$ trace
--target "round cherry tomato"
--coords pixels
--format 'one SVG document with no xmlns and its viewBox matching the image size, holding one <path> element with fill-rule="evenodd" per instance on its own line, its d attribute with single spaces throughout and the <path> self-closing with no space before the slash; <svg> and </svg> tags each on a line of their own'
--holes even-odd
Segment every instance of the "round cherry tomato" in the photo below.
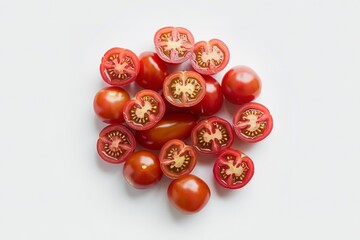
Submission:
<svg viewBox="0 0 360 240">
<path fill-rule="evenodd" d="M 180 139 L 182 140 L 190 136 L 191 131 L 196 124 L 198 117 L 195 115 L 187 113 L 172 113 L 170 114 L 165 114 L 161 120 L 152 128 L 144 131 L 136 131 L 135 137 L 138 143 L 144 147 L 154 150 L 158 150 L 168 141 L 172 139 Z"/>
<path fill-rule="evenodd" d="M 225 68 L 229 61 L 230 56 L 230 52 L 225 43 L 218 39 L 212 39 L 208 42 L 204 41 L 197 42 L 194 46 L 191 59 L 191 64 L 194 69 L 198 72 L 205 75 L 211 75 L 217 73 Z"/>
<path fill-rule="evenodd" d="M 172 139 L 165 144 L 161 149 L 159 157 L 160 161 L 160 165 L 163 172 L 166 176 L 170 178 L 175 179 L 188 174 L 192 171 L 196 164 L 197 160 L 196 154 L 194 149 L 192 146 L 186 145 L 183 141 L 176 139 Z"/>
<path fill-rule="evenodd" d="M 97 151 L 100 157 L 107 162 L 116 164 L 124 162 L 128 157 L 132 154 L 136 147 L 136 142 L 134 137 L 132 133 L 125 126 L 121 125 L 109 125 L 102 130 L 99 135 L 99 138 L 97 142 Z"/>
<path fill-rule="evenodd" d="M 123 112 L 124 118 L 127 124 L 132 128 L 136 130 L 146 130 L 152 128 L 156 123 L 160 121 L 163 116 L 165 112 L 165 104 L 161 96 L 157 92 L 150 90 L 142 90 L 137 93 L 133 99 L 127 102 L 124 108 Z"/>
<path fill-rule="evenodd" d="M 163 88 L 163 92 L 165 97 L 168 102 L 175 106 L 180 107 L 190 107 L 195 105 L 201 101 L 205 97 L 206 91 L 206 83 L 202 76 L 194 71 L 179 71 L 181 72 L 176 72 L 167 76 L 164 81 Z"/>
<path fill-rule="evenodd" d="M 224 150 L 217 158 L 213 168 L 213 173 L 217 182 L 223 187 L 231 189 L 236 189 L 244 187 L 251 179 L 254 174 L 254 166 L 253 162 L 250 158 L 240 151 L 229 148 Z"/>
<path fill-rule="evenodd" d="M 256 72 L 250 68 L 245 66 L 237 66 L 230 69 L 224 76 L 221 84 L 223 93 L 226 99 L 230 102 L 236 104 L 240 104 L 247 103 L 254 100 L 255 98 L 259 96 L 261 92 L 261 88 L 262 84 L 260 79 Z"/>
<path fill-rule="evenodd" d="M 128 84 L 134 81 L 140 69 L 139 60 L 135 53 L 127 49 L 119 48 L 112 48 L 106 52 L 103 57 L 101 61 L 100 68 L 100 72 L 102 77 L 105 82 L 111 85 L 116 86 L 123 86 Z"/>
<path fill-rule="evenodd" d="M 129 94 L 123 89 L 119 87 L 106 87 L 97 92 L 96 97 L 95 95 L 93 106 L 94 106 L 94 110 L 98 117 L 103 121 L 107 123 L 116 124 L 124 122 L 123 114 L 123 110 L 124 106 L 130 99 Z"/>
<path fill-rule="evenodd" d="M 185 28 L 177 27 L 166 27 L 159 29 L 156 33 L 154 37 L 154 42 L 157 53 L 162 60 L 166 62 L 176 64 L 184 62 L 190 58 L 192 49 L 194 44 L 194 38 L 191 32 Z"/>
<path fill-rule="evenodd" d="M 210 117 L 199 122 L 193 129 L 191 135 L 192 141 L 195 148 L 200 152 L 206 154 L 216 154 L 225 149 L 231 146 L 234 140 L 233 132 L 232 127 L 226 120 L 218 117 Z"/>
<path fill-rule="evenodd" d="M 221 109 L 223 102 L 223 96 L 220 84 L 212 77 L 210 76 L 204 75 L 203 77 L 206 82 L 206 92 L 205 96 L 199 103 L 194 106 L 190 107 L 190 111 L 195 114 L 201 115 L 208 116 L 214 115 L 216 113 Z"/>
<path fill-rule="evenodd" d="M 158 91 L 162 89 L 164 80 L 167 75 L 167 67 L 166 65 L 160 58 L 156 53 L 150 52 L 144 52 L 139 56 L 140 64 L 140 70 L 138 74 L 136 79 L 136 83 L 140 86 L 146 89 L 152 89 L 150 90 Z"/>
<path fill-rule="evenodd" d="M 268 136 L 272 130 L 273 126 L 273 120 L 271 115 L 269 111 L 266 107 L 258 103 L 253 102 L 242 105 L 236 112 L 233 118 L 233 122 L 236 135 L 242 140 L 246 142 L 253 143 L 257 142 L 262 140 Z"/>
<path fill-rule="evenodd" d="M 185 213 L 194 213 L 199 211 L 206 205 L 209 200 L 211 194 L 208 185 L 201 179 L 196 176 L 192 175 L 185 175 L 180 178 L 173 180 L 170 184 L 167 191 L 168 197 L 171 203 L 179 210 Z"/>
<path fill-rule="evenodd" d="M 161 180 L 163 174 L 161 170 L 159 161 L 158 157 L 151 152 L 146 150 L 142 150 L 132 154 L 126 161 L 123 168 L 123 174 L 127 182 L 132 186 L 136 188 L 141 189 L 148 188 Z"/>
</svg>

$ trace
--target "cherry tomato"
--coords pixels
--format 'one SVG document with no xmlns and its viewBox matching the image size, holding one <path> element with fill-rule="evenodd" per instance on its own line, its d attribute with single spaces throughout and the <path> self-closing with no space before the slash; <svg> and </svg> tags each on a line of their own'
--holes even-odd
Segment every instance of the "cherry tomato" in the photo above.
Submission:
<svg viewBox="0 0 360 240">
<path fill-rule="evenodd" d="M 236 104 L 242 104 L 247 103 L 253 100 L 260 95 L 262 85 L 260 77 L 256 73 L 255 71 L 248 67 L 244 66 L 237 66 L 230 69 L 224 76 L 221 84 L 223 93 L 226 99 L 230 102 Z"/>
<path fill-rule="evenodd" d="M 218 39 L 212 39 L 209 41 L 203 41 L 197 42 L 194 46 L 191 59 L 191 64 L 194 69 L 198 72 L 205 75 L 211 75 L 217 73 L 225 68 L 229 61 L 230 56 L 230 52 L 225 43 Z"/>
<path fill-rule="evenodd" d="M 101 61 L 100 68 L 100 72 L 102 77 L 105 82 L 111 85 L 116 86 L 123 86 L 128 84 L 134 81 L 140 69 L 139 60 L 135 53 L 127 49 L 119 48 L 112 48 L 106 52 L 103 57 Z"/>
<path fill-rule="evenodd" d="M 193 71 L 181 71 L 173 73 L 166 77 L 164 81 L 163 88 L 163 92 L 165 97 L 168 102 L 175 106 L 180 107 L 190 107 L 195 105 L 201 101 L 205 97 L 206 91 L 206 83 L 201 75 Z"/>
<path fill-rule="evenodd" d="M 126 123 L 132 128 L 136 130 L 146 130 L 152 128 L 156 123 L 160 121 L 163 116 L 165 112 L 165 104 L 161 96 L 157 92 L 150 90 L 140 90 L 135 96 L 132 100 L 128 101 L 124 107 L 123 113 Z"/>
<path fill-rule="evenodd" d="M 201 179 L 196 176 L 192 175 L 185 175 L 180 178 L 173 180 L 170 184 L 167 191 L 168 197 L 172 205 L 176 207 L 179 210 L 185 213 L 195 213 L 199 211 L 206 205 L 209 200 L 211 194 L 208 185 Z"/>
<path fill-rule="evenodd" d="M 190 107 L 190 111 L 195 114 L 201 115 L 208 116 L 214 115 L 216 113 L 221 109 L 223 102 L 223 96 L 220 84 L 212 77 L 210 76 L 204 75 L 203 77 L 206 82 L 206 92 L 205 96 L 199 103 L 194 106 Z"/>
<path fill-rule="evenodd" d="M 242 105 L 236 112 L 233 118 L 233 122 L 236 135 L 242 140 L 246 142 L 253 143 L 257 142 L 262 140 L 268 136 L 272 130 L 273 126 L 273 120 L 271 115 L 269 111 L 266 107 L 258 103 L 253 102 Z"/>
<path fill-rule="evenodd" d="M 190 136 L 191 131 L 196 124 L 198 117 L 195 115 L 187 113 L 172 113 L 170 114 L 165 114 L 163 118 L 152 128 L 144 131 L 136 131 L 135 137 L 138 143 L 144 147 L 154 150 L 158 150 L 168 141 L 172 139 L 180 139 L 182 140 Z"/>
<path fill-rule="evenodd" d="M 192 49 L 194 44 L 194 38 L 191 32 L 185 28 L 179 27 L 166 27 L 159 29 L 156 33 L 154 37 L 154 42 L 157 53 L 162 60 L 166 62 L 176 64 L 184 62 L 190 58 Z"/>
<path fill-rule="evenodd" d="M 95 95 L 93 106 L 94 106 L 94 110 L 98 117 L 103 121 L 107 123 L 116 124 L 124 122 L 123 114 L 123 110 L 124 106 L 130 99 L 129 94 L 123 89 L 119 87 L 106 87 L 97 92 L 96 97 Z"/>
<path fill-rule="evenodd" d="M 159 157 L 160 161 L 160 165 L 163 172 L 167 177 L 175 179 L 188 174 L 192 171 L 195 166 L 197 161 L 197 157 L 195 151 L 193 147 L 185 144 L 183 141 L 176 139 L 172 139 L 165 144 L 161 149 Z"/>
<path fill-rule="evenodd" d="M 213 168 L 213 173 L 217 182 L 223 187 L 231 189 L 236 189 L 244 187 L 251 179 L 254 174 L 254 166 L 253 162 L 250 158 L 240 151 L 229 148 L 224 150 L 217 158 Z"/>
<path fill-rule="evenodd" d="M 132 154 L 126 161 L 123 168 L 123 174 L 126 180 L 129 184 L 135 188 L 142 189 L 147 188 L 155 184 L 160 181 L 163 175 L 160 166 L 159 160 L 157 156 L 151 152 L 146 150 L 142 150 Z"/>
<path fill-rule="evenodd" d="M 167 72 L 167 67 L 166 65 L 160 58 L 156 53 L 150 52 L 144 52 L 139 56 L 140 64 L 140 70 L 138 74 L 136 79 L 136 83 L 140 86 L 146 89 L 150 89 L 156 91 L 157 91 L 161 90 L 163 86 L 163 82 L 168 73 Z"/>
<path fill-rule="evenodd" d="M 226 120 L 218 117 L 210 117 L 199 122 L 193 129 L 191 135 L 192 141 L 195 148 L 200 152 L 206 154 L 216 154 L 225 149 L 231 146 L 234 140 L 233 132 L 232 127 Z"/>
<path fill-rule="evenodd" d="M 109 125 L 102 130 L 99 135 L 99 138 L 97 142 L 97 151 L 100 157 L 107 162 L 116 164 L 124 162 L 128 156 L 132 154 L 136 147 L 136 142 L 134 137 L 132 133 L 125 126 L 121 125 Z"/>
</svg>

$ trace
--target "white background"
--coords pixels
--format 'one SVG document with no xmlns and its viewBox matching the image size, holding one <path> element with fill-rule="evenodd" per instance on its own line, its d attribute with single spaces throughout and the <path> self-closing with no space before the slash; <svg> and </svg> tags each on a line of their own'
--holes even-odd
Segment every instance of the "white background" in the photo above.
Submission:
<svg viewBox="0 0 360 240">
<path fill-rule="evenodd" d="M 154 1 L 77 1 L 10 1 L 0 0 L 0 240 L 24 239 L 211 239 L 215 238 L 228 239 L 360 239 L 360 150 L 359 139 L 360 25 L 360 2 L 356 0 L 322 1 Z M 121 171 L 123 166 L 106 164 L 97 157 L 95 146 L 98 133 L 104 125 L 94 117 L 92 103 L 95 93 L 104 86 L 98 68 L 102 53 L 114 46 L 129 48 L 139 55 L 142 51 L 153 50 L 152 38 L 156 30 L 165 26 L 182 26 L 191 30 L 197 40 L 222 39 L 231 51 L 231 59 L 226 70 L 235 65 L 247 65 L 256 70 L 263 80 L 263 91 L 257 101 L 266 105 L 272 112 L 275 124 L 272 134 L 265 140 L 252 146 L 235 142 L 235 146 L 251 156 L 257 166 L 254 178 L 244 189 L 230 192 L 216 186 L 211 173 L 213 158 L 202 159 L 193 173 L 204 179 L 211 188 L 212 196 L 207 206 L 197 215 L 184 215 L 171 208 L 167 201 L 166 190 L 170 181 L 164 178 L 158 186 L 142 191 L 133 189 L 125 183 Z M 237 106 L 227 104 L 218 115 L 229 119 Z M 221 81 L 224 71 L 215 77 Z M 128 88 L 133 93 L 135 84 Z"/>
</svg>

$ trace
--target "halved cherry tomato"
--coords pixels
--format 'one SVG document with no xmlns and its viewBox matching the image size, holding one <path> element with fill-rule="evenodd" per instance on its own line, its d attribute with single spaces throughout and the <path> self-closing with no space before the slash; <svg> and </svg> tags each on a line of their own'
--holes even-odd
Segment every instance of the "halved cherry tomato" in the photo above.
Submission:
<svg viewBox="0 0 360 240">
<path fill-rule="evenodd" d="M 203 41 L 197 42 L 194 46 L 192 55 L 191 60 L 191 64 L 194 69 L 198 72 L 205 75 L 211 75 L 217 73 L 225 68 L 229 61 L 230 56 L 230 52 L 225 43 L 218 39 L 212 39 L 209 41 Z"/>
<path fill-rule="evenodd" d="M 179 27 L 165 27 L 160 29 L 155 33 L 154 40 L 156 51 L 159 56 L 163 61 L 176 64 L 184 62 L 191 56 L 191 51 L 193 47 L 194 43 L 194 38 L 191 32 L 185 28 Z"/>
<path fill-rule="evenodd" d="M 163 88 L 163 92 L 165 97 L 168 102 L 175 106 L 180 107 L 190 107 L 195 105 L 201 101 L 204 97 L 206 93 L 206 83 L 203 77 L 199 74 L 193 71 L 179 71 L 181 72 L 176 72 L 167 76 L 164 81 Z"/>
<path fill-rule="evenodd" d="M 124 118 L 127 124 L 132 128 L 136 130 L 146 130 L 152 128 L 156 123 L 160 121 L 163 116 L 165 112 L 165 104 L 161 96 L 157 92 L 150 90 L 142 90 L 137 93 L 133 99 L 127 102 L 124 108 L 123 112 Z"/>
<path fill-rule="evenodd" d="M 146 89 L 150 89 L 155 91 L 159 91 L 163 86 L 163 82 L 165 78 L 167 75 L 167 67 L 166 65 L 160 58 L 156 53 L 150 52 L 144 52 L 139 56 L 140 64 L 140 70 L 137 76 L 136 81 L 137 84 Z"/>
<path fill-rule="evenodd" d="M 103 57 L 101 61 L 100 68 L 100 72 L 102 77 L 105 82 L 111 85 L 116 86 L 123 86 L 128 84 L 134 81 L 136 77 L 139 72 L 140 68 L 139 60 L 135 53 L 130 50 L 121 48 L 112 48 L 106 52 Z"/>
<path fill-rule="evenodd" d="M 165 114 L 161 120 L 152 128 L 144 131 L 136 131 L 135 137 L 138 143 L 144 147 L 150 149 L 154 150 L 158 150 L 168 141 L 172 139 L 178 139 L 182 140 L 190 136 L 191 131 L 196 124 L 198 117 L 195 115 L 187 113 L 173 113 L 169 114 Z"/>
<path fill-rule="evenodd" d="M 233 131 L 231 126 L 229 122 L 224 119 L 217 117 L 211 117 L 201 121 L 196 125 L 192 131 L 191 136 L 194 147 L 200 152 L 206 154 L 216 154 L 225 149 L 231 146 L 234 140 Z"/>
<path fill-rule="evenodd" d="M 122 125 L 110 125 L 101 130 L 97 144 L 97 151 L 100 157 L 107 162 L 116 164 L 124 162 L 128 157 L 132 154 L 136 147 L 136 143 L 135 139 L 133 135 L 129 129 Z"/>
<path fill-rule="evenodd" d="M 271 115 L 269 111 L 266 107 L 258 103 L 252 102 L 243 105 L 238 109 L 233 118 L 233 122 L 236 135 L 242 140 L 246 142 L 253 143 L 257 142 L 262 140 L 268 136 L 272 130 L 273 126 L 273 120 Z"/>
<path fill-rule="evenodd" d="M 221 186 L 227 188 L 232 189 L 236 189 L 244 187 L 251 179 L 254 174 L 254 166 L 253 162 L 250 158 L 240 151 L 229 148 L 224 150 L 217 158 L 213 168 L 213 173 L 216 180 Z"/>
<path fill-rule="evenodd" d="M 185 144 L 182 140 L 172 139 L 165 144 L 161 149 L 159 156 L 161 169 L 166 176 L 170 178 L 175 179 L 188 174 L 192 171 L 195 166 L 197 161 L 197 157 L 195 151 L 193 147 Z"/>
</svg>

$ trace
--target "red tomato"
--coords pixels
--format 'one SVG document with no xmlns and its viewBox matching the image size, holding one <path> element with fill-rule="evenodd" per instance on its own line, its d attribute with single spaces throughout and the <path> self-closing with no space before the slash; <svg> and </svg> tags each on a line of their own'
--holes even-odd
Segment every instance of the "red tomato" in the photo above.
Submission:
<svg viewBox="0 0 360 240">
<path fill-rule="evenodd" d="M 210 117 L 199 122 L 193 129 L 191 135 L 193 144 L 196 149 L 200 152 L 206 154 L 216 154 L 225 149 L 231 146 L 234 140 L 233 132 L 232 127 L 226 120 L 218 117 Z"/>
<path fill-rule="evenodd" d="M 123 174 L 127 182 L 132 186 L 136 188 L 141 189 L 148 188 L 161 180 L 163 174 L 161 170 L 159 161 L 158 157 L 151 152 L 144 150 L 133 153 L 127 160 L 124 165 L 123 170 Z"/>
<path fill-rule="evenodd" d="M 250 68 L 245 66 L 237 66 L 230 69 L 224 76 L 221 84 L 223 93 L 226 99 L 230 102 L 236 104 L 240 104 L 247 103 L 253 100 L 260 95 L 261 91 L 262 84 L 260 79 L 256 72 Z"/>
<path fill-rule="evenodd" d="M 229 61 L 230 56 L 230 52 L 225 43 L 218 39 L 212 39 L 208 42 L 204 41 L 197 42 L 194 46 L 192 55 L 191 60 L 191 64 L 194 69 L 198 72 L 205 75 L 211 75 L 217 73 L 225 68 Z"/>
<path fill-rule="evenodd" d="M 182 177 L 174 180 L 170 184 L 167 191 L 168 197 L 171 203 L 179 210 L 185 213 L 195 213 L 201 210 L 207 203 L 211 195 L 210 190 L 207 184 L 201 179 L 193 175 L 186 175 Z"/>
<path fill-rule="evenodd" d="M 247 156 L 243 153 L 237 150 L 231 149 L 225 149 L 217 158 L 213 169 L 213 173 L 217 182 L 223 187 L 231 189 L 236 189 L 244 187 L 251 179 L 254 174 L 254 165 L 252 160 Z"/>
<path fill-rule="evenodd" d="M 166 176 L 170 178 L 175 179 L 188 174 L 192 171 L 195 166 L 197 161 L 197 157 L 195 151 L 193 147 L 185 144 L 183 141 L 176 139 L 172 139 L 165 144 L 161 149 L 159 157 L 160 161 L 160 165 L 163 172 Z"/>
<path fill-rule="evenodd" d="M 159 29 L 156 33 L 154 37 L 154 42 L 157 53 L 162 60 L 166 62 L 176 64 L 184 62 L 191 56 L 191 51 L 193 47 L 194 43 L 194 38 L 191 32 L 185 28 L 177 27 L 166 27 Z"/>
<path fill-rule="evenodd" d="M 204 75 L 203 77 L 206 82 L 206 92 L 205 96 L 199 103 L 194 106 L 190 107 L 190 111 L 195 114 L 201 115 L 208 116 L 214 115 L 216 113 L 221 109 L 223 102 L 223 96 L 220 84 L 212 77 L 210 76 Z"/>
<path fill-rule="evenodd" d="M 123 86 L 128 84 L 134 81 L 140 69 L 139 59 L 137 57 L 133 52 L 127 49 L 119 48 L 112 48 L 106 52 L 103 57 L 101 61 L 100 68 L 100 72 L 102 77 L 105 82 L 111 85 L 116 86 Z"/>
<path fill-rule="evenodd" d="M 125 126 L 121 125 L 109 125 L 102 130 L 99 135 L 99 138 L 97 142 L 97 151 L 100 157 L 107 162 L 116 164 L 124 162 L 128 156 L 132 154 L 136 147 L 136 142 L 134 137 L 132 133 Z"/>
<path fill-rule="evenodd" d="M 235 114 L 233 118 L 233 122 L 236 135 L 242 140 L 246 142 L 253 143 L 257 142 L 262 140 L 268 136 L 272 130 L 273 126 L 273 120 L 271 115 L 269 111 L 266 107 L 258 103 L 253 102 L 242 105 Z"/>
<path fill-rule="evenodd" d="M 152 128 L 156 123 L 160 121 L 163 116 L 165 112 L 165 104 L 161 96 L 157 92 L 150 90 L 140 90 L 135 96 L 132 100 L 128 101 L 124 107 L 123 113 L 126 123 L 132 128 L 136 130 L 146 130 Z"/>
<path fill-rule="evenodd" d="M 196 72 L 190 71 L 182 71 L 173 73 L 166 77 L 164 81 L 163 88 L 163 92 L 165 97 L 168 102 L 175 106 L 180 107 L 190 107 L 195 105 L 201 101 L 205 97 L 206 91 L 206 83 L 202 76 Z"/>
<path fill-rule="evenodd" d="M 119 87 L 106 87 L 97 92 L 96 97 L 95 95 L 93 106 L 94 106 L 94 110 L 98 117 L 103 121 L 107 123 L 116 124 L 124 122 L 123 114 L 123 110 L 124 106 L 130 99 L 129 94 L 123 89 Z"/>
<path fill-rule="evenodd" d="M 162 61 L 156 53 L 150 52 L 144 52 L 139 56 L 140 64 L 140 70 L 138 76 L 137 74 L 136 82 L 138 85 L 146 89 L 150 89 L 155 91 L 159 91 L 163 86 L 163 82 L 165 78 L 167 75 L 167 68 L 166 64 Z"/>
<path fill-rule="evenodd" d="M 144 131 L 136 131 L 135 137 L 138 143 L 144 147 L 154 150 L 158 150 L 168 141 L 172 139 L 180 139 L 182 140 L 190 136 L 191 131 L 196 124 L 198 117 L 192 114 L 186 113 L 172 113 L 170 114 L 165 114 L 163 118 L 152 128 Z"/>
</svg>

